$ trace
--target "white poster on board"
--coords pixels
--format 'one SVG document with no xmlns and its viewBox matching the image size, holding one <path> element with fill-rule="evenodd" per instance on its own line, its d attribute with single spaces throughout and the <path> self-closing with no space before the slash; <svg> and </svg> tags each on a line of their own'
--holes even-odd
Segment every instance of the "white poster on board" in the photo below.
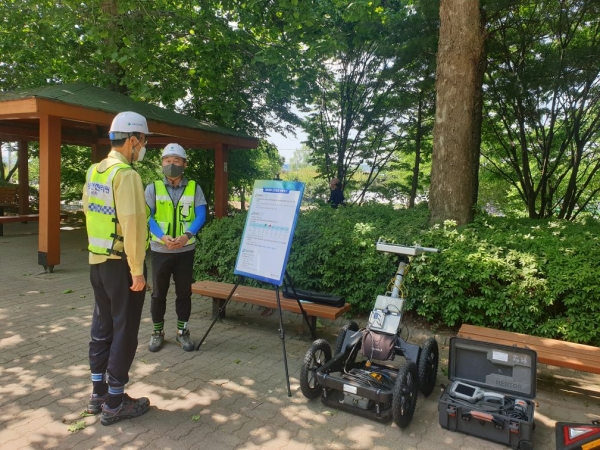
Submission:
<svg viewBox="0 0 600 450">
<path fill-rule="evenodd" d="M 251 202 L 234 271 L 235 274 L 249 277 L 280 286 L 283 282 L 285 272 L 304 189 L 304 183 L 291 181 L 257 180 L 254 186 Z"/>
</svg>

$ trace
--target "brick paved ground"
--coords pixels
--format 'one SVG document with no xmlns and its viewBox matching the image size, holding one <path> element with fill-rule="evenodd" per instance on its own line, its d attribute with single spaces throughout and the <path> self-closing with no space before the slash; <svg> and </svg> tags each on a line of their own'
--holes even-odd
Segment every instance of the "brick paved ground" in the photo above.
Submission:
<svg viewBox="0 0 600 450">
<path fill-rule="evenodd" d="M 158 353 L 148 353 L 147 345 L 151 331 L 148 293 L 143 315 L 138 350 L 126 391 L 133 396 L 149 396 L 152 409 L 143 417 L 104 428 L 97 417 L 81 417 L 90 389 L 87 349 L 93 297 L 89 283 L 85 235 L 84 230 L 62 231 L 61 236 L 61 263 L 52 274 L 41 273 L 37 261 L 37 224 L 7 224 L 0 241 L 0 446 L 4 449 L 34 448 L 88 449 L 93 448 L 153 449 L 368 449 L 502 449 L 506 447 L 442 429 L 438 424 L 437 392 L 425 399 L 420 394 L 413 421 L 404 431 L 394 425 L 368 421 L 358 416 L 326 407 L 319 400 L 309 401 L 300 393 L 298 377 L 303 357 L 310 344 L 310 339 L 303 337 L 300 316 L 285 313 L 286 341 L 292 396 L 287 396 L 276 314 L 264 318 L 256 308 L 231 305 L 226 322 L 216 324 L 201 351 L 188 353 L 182 351 L 174 341 L 175 320 L 173 298 L 169 302 L 166 320 L 168 339 L 164 348 Z M 556 421 L 588 422 L 600 416 L 600 377 L 568 371 L 542 367 L 539 376 L 534 444 L 536 449 L 554 449 L 554 425 Z M 193 338 L 199 339 L 209 324 L 210 302 L 195 295 L 190 326 Z M 446 382 L 447 336 L 437 336 L 441 345 L 441 359 L 438 383 Z M 319 335 L 333 343 L 341 323 L 325 322 Z M 409 341 L 420 343 L 429 335 L 425 332 L 413 329 Z M 78 424 L 83 428 L 74 432 L 68 429 Z"/>
</svg>

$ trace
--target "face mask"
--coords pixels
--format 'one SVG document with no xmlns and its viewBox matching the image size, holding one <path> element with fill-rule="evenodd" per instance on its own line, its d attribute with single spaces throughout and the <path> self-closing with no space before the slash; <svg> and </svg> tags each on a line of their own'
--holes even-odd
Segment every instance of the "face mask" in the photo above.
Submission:
<svg viewBox="0 0 600 450">
<path fill-rule="evenodd" d="M 184 166 L 180 166 L 172 164 L 161 167 L 163 172 L 167 177 L 176 178 L 182 175 L 184 171 Z"/>
<path fill-rule="evenodd" d="M 142 146 L 139 152 L 138 151 L 138 156 L 136 160 L 137 162 L 141 162 L 143 159 L 145 155 L 146 149 L 145 145 L 143 148 Z"/>
</svg>

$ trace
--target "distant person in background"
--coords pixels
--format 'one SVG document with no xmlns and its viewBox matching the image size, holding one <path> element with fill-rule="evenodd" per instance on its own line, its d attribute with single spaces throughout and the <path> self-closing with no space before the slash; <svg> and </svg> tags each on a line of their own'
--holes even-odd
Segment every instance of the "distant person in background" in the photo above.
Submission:
<svg viewBox="0 0 600 450">
<path fill-rule="evenodd" d="M 338 178 L 332 178 L 330 182 L 330 186 L 331 192 L 328 203 L 330 203 L 332 208 L 337 208 L 341 204 L 343 205 L 344 200 L 344 196 L 341 190 L 341 185 Z"/>
</svg>

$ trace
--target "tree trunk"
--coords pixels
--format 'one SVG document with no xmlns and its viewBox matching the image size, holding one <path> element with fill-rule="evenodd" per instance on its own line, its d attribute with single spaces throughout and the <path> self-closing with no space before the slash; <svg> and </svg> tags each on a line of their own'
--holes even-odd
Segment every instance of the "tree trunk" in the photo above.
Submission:
<svg viewBox="0 0 600 450">
<path fill-rule="evenodd" d="M 412 209 L 415 205 L 415 203 L 418 186 L 420 168 L 422 137 L 423 133 L 422 126 L 423 98 L 419 99 L 417 115 L 415 146 L 415 160 L 413 168 L 413 172 L 408 207 Z"/>
<path fill-rule="evenodd" d="M 240 187 L 240 209 L 243 211 L 247 210 L 246 209 L 246 204 L 245 189 L 244 187 Z"/>
<path fill-rule="evenodd" d="M 438 223 L 447 220 L 455 220 L 459 226 L 472 221 L 477 197 L 478 173 L 479 139 L 476 135 L 480 132 L 481 120 L 481 78 L 484 54 L 483 46 L 484 36 L 478 1 L 468 0 L 440 0 L 440 33 L 437 59 L 436 86 L 436 115 L 435 119 L 430 198 L 430 223 Z"/>
<path fill-rule="evenodd" d="M 0 179 L 2 182 L 5 178 L 5 169 L 2 157 L 2 148 L 3 142 L 0 141 Z"/>
</svg>

